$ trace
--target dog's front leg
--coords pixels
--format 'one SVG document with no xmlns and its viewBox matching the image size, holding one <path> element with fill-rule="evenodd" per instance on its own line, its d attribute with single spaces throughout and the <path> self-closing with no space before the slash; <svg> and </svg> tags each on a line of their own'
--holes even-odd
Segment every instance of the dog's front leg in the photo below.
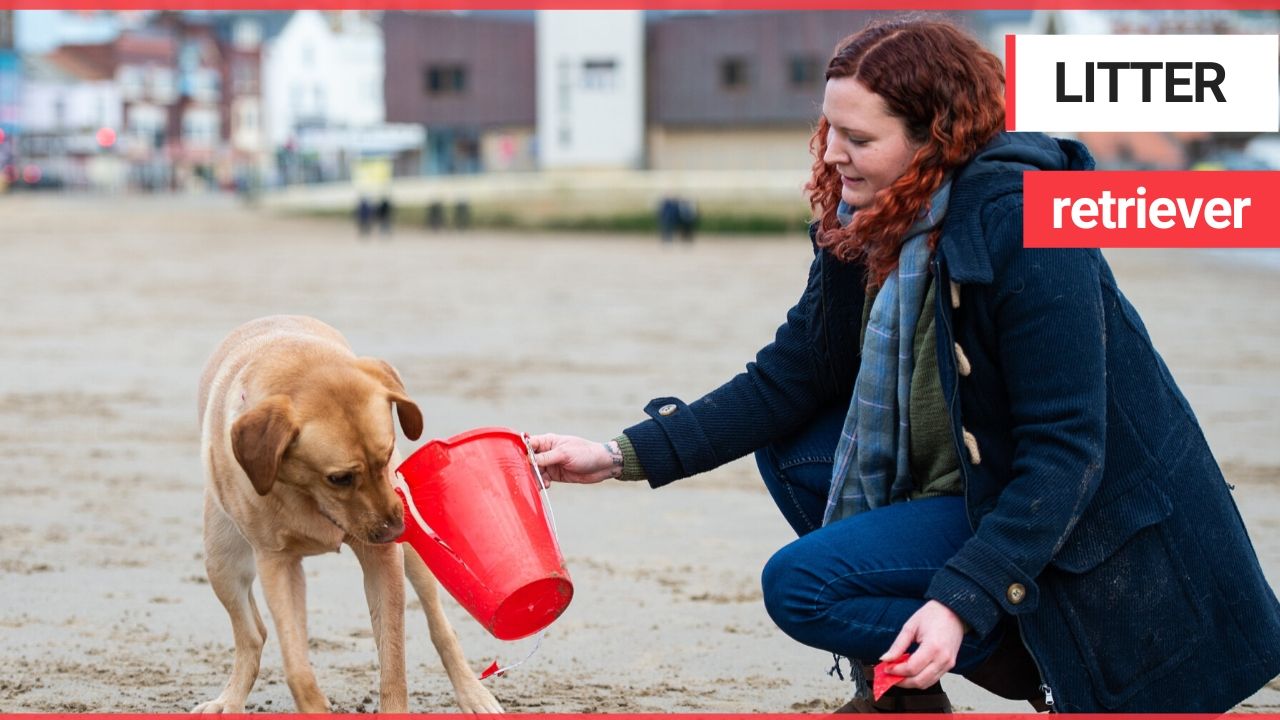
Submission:
<svg viewBox="0 0 1280 720">
<path fill-rule="evenodd" d="M 408 712 L 405 660 L 405 634 L 404 630 L 405 596 L 402 553 L 399 544 L 370 545 L 357 543 L 350 546 L 362 565 L 365 591 L 380 665 L 380 682 L 379 711 L 383 713 L 404 713 Z"/>
<path fill-rule="evenodd" d="M 281 647 L 286 680 L 299 712 L 330 712 L 329 702 L 319 688 L 308 658 L 308 643 L 306 621 L 305 577 L 300 556 L 277 553 L 259 552 L 256 558 L 265 597 L 274 622 Z"/>
<path fill-rule="evenodd" d="M 261 654 L 266 638 L 266 629 L 254 600 L 252 586 L 256 571 L 253 549 L 231 520 L 218 506 L 211 492 L 206 492 L 204 512 L 204 539 L 207 574 L 212 588 L 230 616 L 233 632 L 235 651 L 232 673 L 218 698 L 197 705 L 193 712 L 210 714 L 243 713 L 245 702 L 259 673 Z"/>
<path fill-rule="evenodd" d="M 415 551 L 411 549 L 404 552 L 404 564 L 406 573 L 422 604 L 428 621 L 431 638 L 454 689 L 456 699 L 461 710 L 468 713 L 500 713 L 504 710 L 487 688 L 483 686 L 468 666 L 459 642 L 443 610 L 439 596 L 436 579 Z"/>
</svg>

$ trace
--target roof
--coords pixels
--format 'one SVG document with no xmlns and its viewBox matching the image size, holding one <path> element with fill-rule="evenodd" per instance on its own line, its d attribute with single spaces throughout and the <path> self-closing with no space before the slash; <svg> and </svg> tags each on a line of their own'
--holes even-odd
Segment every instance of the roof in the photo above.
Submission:
<svg viewBox="0 0 1280 720">
<path fill-rule="evenodd" d="M 105 43 L 92 45 L 64 45 L 55 49 L 44 57 L 48 64 L 59 71 L 72 78 L 84 81 L 108 80 L 114 77 L 116 68 L 116 56 L 113 44 Z"/>
<path fill-rule="evenodd" d="M 117 56 L 120 62 L 125 62 L 143 60 L 153 60 L 164 63 L 173 62 L 176 53 L 177 43 L 175 38 L 169 34 L 153 31 L 124 32 L 116 41 Z"/>
</svg>

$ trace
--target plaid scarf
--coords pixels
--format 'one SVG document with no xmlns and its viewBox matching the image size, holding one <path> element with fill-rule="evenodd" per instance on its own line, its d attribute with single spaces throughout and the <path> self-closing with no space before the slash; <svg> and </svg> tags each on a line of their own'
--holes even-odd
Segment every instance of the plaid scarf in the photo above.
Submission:
<svg viewBox="0 0 1280 720">
<path fill-rule="evenodd" d="M 852 400 L 836 450 L 832 481 L 823 520 L 823 526 L 863 511 L 906 499 L 913 486 L 910 473 L 908 408 L 914 363 L 913 340 L 929 284 L 929 233 L 941 223 L 949 200 L 950 180 L 946 181 L 933 195 L 927 209 L 908 231 L 896 267 L 886 279 L 871 307 Z M 837 214 L 845 226 L 852 220 L 853 210 L 842 201 Z"/>
</svg>

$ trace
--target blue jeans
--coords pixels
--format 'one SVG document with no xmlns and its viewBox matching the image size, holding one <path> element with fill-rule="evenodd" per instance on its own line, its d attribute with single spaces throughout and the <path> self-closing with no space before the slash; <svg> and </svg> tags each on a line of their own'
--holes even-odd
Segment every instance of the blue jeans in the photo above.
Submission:
<svg viewBox="0 0 1280 720">
<path fill-rule="evenodd" d="M 907 620 L 925 603 L 924 595 L 932 578 L 972 535 L 961 496 L 930 498 L 882 507 L 821 527 L 832 471 L 833 457 L 846 410 L 837 406 L 796 436 L 757 451 L 756 459 L 766 485 L 783 514 L 800 537 L 777 552 L 764 567 L 762 581 L 766 608 L 777 625 L 798 642 L 871 664 L 887 651 Z M 989 658 L 1002 634 L 999 629 L 984 639 L 968 633 L 963 640 L 953 672 L 964 673 Z"/>
</svg>

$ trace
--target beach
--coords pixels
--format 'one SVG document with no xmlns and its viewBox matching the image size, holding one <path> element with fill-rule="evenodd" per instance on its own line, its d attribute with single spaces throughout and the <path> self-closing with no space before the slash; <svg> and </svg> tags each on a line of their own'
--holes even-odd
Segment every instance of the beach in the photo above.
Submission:
<svg viewBox="0 0 1280 720">
<path fill-rule="evenodd" d="M 361 240 L 347 222 L 268 215 L 221 198 L 0 196 L 0 611 L 0 712 L 184 712 L 219 693 L 233 659 L 229 621 L 205 580 L 200 517 L 203 487 L 195 393 L 201 367 L 222 336 L 245 320 L 276 313 L 315 315 L 343 332 L 357 351 L 395 364 L 426 418 L 423 440 L 400 444 L 404 455 L 425 441 L 488 425 L 609 439 L 642 417 L 648 399 L 671 394 L 691 401 L 737 373 L 767 343 L 804 286 L 812 250 L 802 228 L 782 237 L 701 237 L 692 245 L 662 245 L 652 236 L 429 231 L 409 227 Z M 552 487 L 552 502 L 576 597 L 529 660 L 506 676 L 485 681 L 508 710 L 519 712 L 825 712 L 847 700 L 848 684 L 826 674 L 832 657 L 786 638 L 769 620 L 761 600 L 759 569 L 792 535 L 747 458 L 655 492 L 642 483 Z M 1268 580 L 1280 584 L 1280 362 L 1280 268 L 1218 252 L 1131 250 L 1105 254 L 1193 408 L 1234 492 Z M 306 561 L 311 659 L 321 686 L 338 712 L 371 712 L 377 708 L 375 652 L 357 562 L 347 551 Z M 452 691 L 429 641 L 421 607 L 411 600 L 407 643 L 411 712 L 453 712 Z M 451 599 L 445 605 L 474 669 L 520 660 L 534 642 L 503 643 L 492 638 Z M 249 710 L 292 711 L 272 627 Z M 955 678 L 943 681 L 959 709 L 994 712 L 1028 710 Z M 1239 707 L 1244 711 L 1280 713 L 1280 681 L 1274 681 Z"/>
</svg>

